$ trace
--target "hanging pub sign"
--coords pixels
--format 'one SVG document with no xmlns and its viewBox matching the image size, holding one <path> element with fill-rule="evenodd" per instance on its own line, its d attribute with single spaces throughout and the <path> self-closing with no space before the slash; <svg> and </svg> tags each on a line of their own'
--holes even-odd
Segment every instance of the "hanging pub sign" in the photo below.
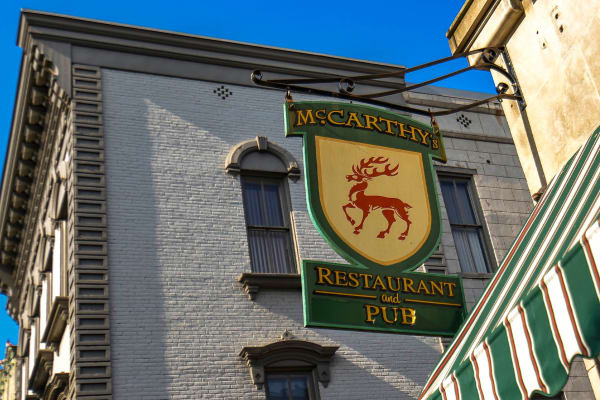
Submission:
<svg viewBox="0 0 600 400">
<path fill-rule="evenodd" d="M 465 315 L 464 299 L 460 278 L 453 276 L 410 272 L 429 258 L 439 243 L 441 228 L 440 210 L 434 178 L 433 160 L 447 161 L 439 129 L 384 110 L 356 104 L 321 102 L 286 102 L 285 107 L 286 136 L 303 136 L 305 180 L 309 213 L 320 234 L 350 265 L 304 260 L 302 267 L 302 283 L 305 326 L 313 326 L 435 335 L 454 335 Z"/>
</svg>

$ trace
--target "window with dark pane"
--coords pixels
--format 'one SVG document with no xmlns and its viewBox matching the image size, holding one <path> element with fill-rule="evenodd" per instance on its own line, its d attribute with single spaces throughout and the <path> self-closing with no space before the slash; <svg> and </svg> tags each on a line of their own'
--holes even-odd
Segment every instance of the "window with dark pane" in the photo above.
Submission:
<svg viewBox="0 0 600 400">
<path fill-rule="evenodd" d="M 311 372 L 299 373 L 287 373 L 267 374 L 265 387 L 267 400 L 314 400 L 317 398 L 314 394 L 314 384 Z"/>
<path fill-rule="evenodd" d="M 287 196 L 285 192 L 286 187 L 282 178 L 276 178 L 256 176 L 242 176 L 242 182 L 243 198 L 250 251 L 251 263 L 253 272 L 272 273 L 295 273 L 293 251 L 289 220 L 289 211 L 287 205 Z"/>
<path fill-rule="evenodd" d="M 556 395 L 551 397 L 549 397 L 542 395 L 536 394 L 532 395 L 531 400 L 563 400 L 564 398 L 562 392 L 561 392 Z"/>
<path fill-rule="evenodd" d="M 462 272 L 486 273 L 491 271 L 490 265 L 486 251 L 482 223 L 475 207 L 476 198 L 471 188 L 470 178 L 445 176 L 441 176 L 440 179 L 441 190 L 449 220 Z"/>
</svg>

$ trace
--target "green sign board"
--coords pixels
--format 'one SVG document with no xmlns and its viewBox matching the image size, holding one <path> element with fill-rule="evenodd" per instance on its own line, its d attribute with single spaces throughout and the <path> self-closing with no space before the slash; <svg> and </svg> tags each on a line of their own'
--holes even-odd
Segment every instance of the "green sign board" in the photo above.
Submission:
<svg viewBox="0 0 600 400">
<path fill-rule="evenodd" d="M 332 285 L 344 289 L 331 294 L 316 286 L 330 284 L 324 275 L 321 282 L 311 280 L 319 266 L 329 268 L 327 263 L 304 261 L 302 272 L 306 325 L 358 329 L 369 329 L 427 334 L 452 335 L 464 317 L 464 305 L 461 286 L 458 277 L 437 277 L 446 291 L 441 294 L 430 275 L 409 273 L 428 259 L 439 243 L 441 231 L 441 217 L 435 182 L 433 160 L 446 161 L 441 134 L 438 129 L 385 110 L 356 104 L 321 102 L 290 102 L 285 105 L 286 136 L 303 136 L 305 178 L 308 207 L 313 222 L 321 234 L 338 253 L 350 262 L 350 266 L 335 265 L 333 276 L 344 275 L 353 282 L 347 286 Z M 377 277 L 421 284 L 422 288 L 415 293 L 409 291 L 405 295 L 378 284 L 373 288 L 353 284 L 356 275 Z M 450 294 L 450 286 L 452 295 L 446 300 L 436 298 Z M 436 297 L 431 302 L 425 302 L 428 297 Z M 435 318 L 425 317 L 430 312 Z M 417 310 L 422 317 L 415 317 Z M 389 318 L 395 321 L 388 325 Z"/>
<path fill-rule="evenodd" d="M 302 268 L 302 285 L 304 304 L 304 320 L 306 326 L 368 330 L 442 336 L 453 336 L 465 317 L 464 300 L 460 277 L 455 276 L 419 273 L 395 273 L 390 270 L 386 273 L 372 273 L 352 266 L 314 261 L 304 261 Z"/>
</svg>

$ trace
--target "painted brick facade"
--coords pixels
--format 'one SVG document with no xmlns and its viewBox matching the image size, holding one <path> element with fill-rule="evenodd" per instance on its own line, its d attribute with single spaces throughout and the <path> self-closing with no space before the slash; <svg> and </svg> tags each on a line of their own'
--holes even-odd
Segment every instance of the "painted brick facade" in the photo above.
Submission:
<svg viewBox="0 0 600 400">
<path fill-rule="evenodd" d="M 379 398 L 414 398 L 440 356 L 438 338 L 432 338 L 303 328 L 300 291 L 261 290 L 255 301 L 250 301 L 237 281 L 239 274 L 250 271 L 249 258 L 239 177 L 226 174 L 224 164 L 227 154 L 237 143 L 261 135 L 291 151 L 301 165 L 301 139 L 284 139 L 282 124 L 282 94 L 275 91 L 228 85 L 233 94 L 224 100 L 213 92 L 220 84 L 104 69 L 102 73 L 104 103 L 110 274 L 113 393 L 116 398 L 140 397 L 149 399 L 218 398 L 264 398 L 264 392 L 252 385 L 248 369 L 237 356 L 243 346 L 265 344 L 276 341 L 286 328 L 296 338 L 340 347 L 332 362 L 330 385 L 319 388 L 322 399 L 364 399 L 376 393 Z M 502 198 L 491 199 L 494 194 L 503 193 L 513 201 L 524 183 L 522 177 L 510 178 L 505 166 L 486 170 L 486 164 L 463 161 L 457 156 L 449 165 L 478 169 L 476 182 L 486 217 L 508 210 Z M 288 181 L 301 258 L 343 261 L 326 244 L 314 228 L 307 212 L 303 182 Z M 497 237 L 496 258 L 500 258 L 508 246 L 501 239 L 513 232 L 512 226 L 498 221 L 489 227 L 492 237 Z M 459 270 L 445 215 L 443 248 L 450 272 Z M 463 146 L 478 146 L 481 142 L 448 139 L 449 157 Z M 513 154 L 503 154 L 498 143 L 489 143 L 489 156 L 509 156 L 505 161 L 514 166 Z M 480 280 L 465 280 L 465 287 L 473 292 L 471 303 L 484 287 Z M 525 202 L 519 199 L 519 212 L 509 214 L 515 225 L 526 214 Z M 500 178 L 505 180 L 501 192 L 481 192 L 487 185 L 498 184 Z"/>
<path fill-rule="evenodd" d="M 304 328 L 298 274 L 276 275 L 279 289 L 264 287 L 265 275 L 250 274 L 256 285 L 239 283 L 240 275 L 251 271 L 240 178 L 224 168 L 229 152 L 242 142 L 249 144 L 259 135 L 290 153 L 302 168 L 302 140 L 283 138 L 282 92 L 253 87 L 248 77 L 255 68 L 290 78 L 392 73 L 396 76 L 366 88 L 400 89 L 406 84 L 398 66 L 271 48 L 23 10 L 18 42 L 24 53 L 0 203 L 0 232 L 2 243 L 0 288 L 9 295 L 7 310 L 20 324 L 16 382 L 17 399 L 265 399 L 265 389 L 259 387 L 265 371 L 250 362 L 249 351 L 269 344 L 300 343 L 319 354 L 312 362 L 321 399 L 415 399 L 439 359 L 442 347 L 439 338 Z M 439 174 L 454 174 L 471 179 L 486 236 L 492 268 L 502 260 L 533 206 L 506 122 L 499 103 L 482 104 L 472 109 L 438 118 L 447 149 L 448 163 L 435 165 Z M 344 262 L 317 233 L 307 212 L 303 177 L 288 181 L 292 227 L 298 258 Z M 443 233 L 439 248 L 421 269 L 462 275 L 468 309 L 476 304 L 492 273 L 463 273 L 441 194 Z M 488 95 L 425 86 L 417 91 L 394 95 L 392 102 L 424 108 L 451 108 Z M 564 391 L 566 400 L 592 398 L 586 370 L 596 367 L 577 360 Z M 295 100 L 311 100 L 316 98 L 294 94 Z M 430 117 L 411 116 L 428 124 Z"/>
</svg>

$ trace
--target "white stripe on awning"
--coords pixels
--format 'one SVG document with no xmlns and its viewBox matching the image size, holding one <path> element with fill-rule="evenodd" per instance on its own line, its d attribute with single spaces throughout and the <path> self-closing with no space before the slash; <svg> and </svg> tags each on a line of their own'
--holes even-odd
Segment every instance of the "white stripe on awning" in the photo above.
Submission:
<svg viewBox="0 0 600 400">
<path fill-rule="evenodd" d="M 473 354 L 473 360 L 475 367 L 476 378 L 478 385 L 478 389 L 480 396 L 483 400 L 498 400 L 495 388 L 495 380 L 491 368 L 492 363 L 489 357 L 491 356 L 487 350 L 487 345 L 484 341 L 481 345 L 476 348 Z"/>
<path fill-rule="evenodd" d="M 507 318 L 507 323 L 511 326 L 508 332 L 514 344 L 511 351 L 514 351 L 518 361 L 518 368 L 524 384 L 527 398 L 535 390 L 541 390 L 545 391 L 545 385 L 539 372 L 540 370 L 537 360 L 532 356 L 533 352 L 531 338 L 526 322 L 523 316 L 523 311 L 520 305 L 512 309 Z"/>
<path fill-rule="evenodd" d="M 560 362 L 567 373 L 570 367 L 570 358 L 566 354 L 566 350 L 558 326 L 557 320 L 550 296 L 550 292 L 544 278 L 548 275 L 544 275 L 539 285 L 540 290 L 543 296 L 544 306 L 548 320 L 551 326 L 553 339 L 557 347 Z"/>
<path fill-rule="evenodd" d="M 572 359 L 576 355 L 583 352 L 578 343 L 576 329 L 571 323 L 566 297 L 561 285 L 560 280 L 556 268 L 552 268 L 549 272 L 546 273 L 543 279 L 548 289 L 549 299 L 551 303 L 560 337 L 568 360 Z"/>
<path fill-rule="evenodd" d="M 460 400 L 460 390 L 457 382 L 455 378 L 454 379 L 454 374 L 449 375 L 442 383 L 442 393 L 444 394 L 445 400 Z"/>
</svg>

